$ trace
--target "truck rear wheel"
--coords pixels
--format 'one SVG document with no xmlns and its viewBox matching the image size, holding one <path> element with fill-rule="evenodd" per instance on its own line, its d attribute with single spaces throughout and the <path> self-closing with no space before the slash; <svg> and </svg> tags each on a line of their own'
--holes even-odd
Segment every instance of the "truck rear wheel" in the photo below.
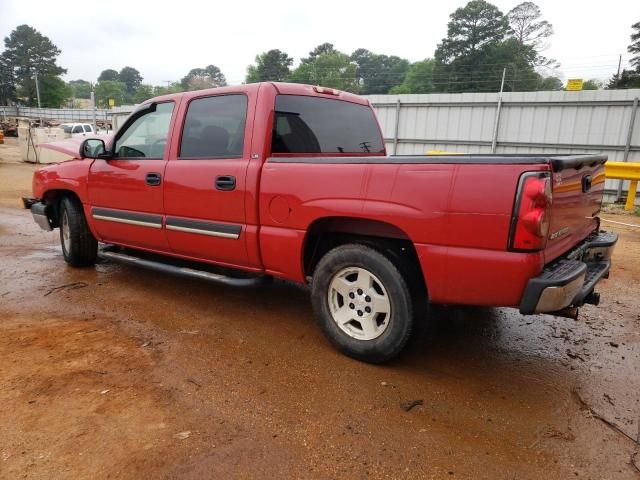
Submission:
<svg viewBox="0 0 640 480">
<path fill-rule="evenodd" d="M 348 244 L 336 248 L 327 253 L 318 263 L 312 281 L 312 303 L 315 317 L 328 339 L 338 350 L 351 357 L 371 363 L 380 363 L 390 360 L 399 354 L 411 336 L 413 321 L 411 294 L 401 273 L 387 257 L 372 248 L 357 244 Z"/>
<path fill-rule="evenodd" d="M 60 223 L 60 238 L 64 258 L 67 263 L 75 267 L 82 267 L 94 265 L 96 262 L 98 243 L 88 227 L 82 206 L 78 200 L 69 197 L 65 197 L 61 200 L 59 213 Z"/>
</svg>

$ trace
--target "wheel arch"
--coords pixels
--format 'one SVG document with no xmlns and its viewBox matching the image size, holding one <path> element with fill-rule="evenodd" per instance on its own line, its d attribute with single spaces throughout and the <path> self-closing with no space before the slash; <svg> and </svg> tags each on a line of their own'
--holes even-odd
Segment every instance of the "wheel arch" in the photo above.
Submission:
<svg viewBox="0 0 640 480">
<path fill-rule="evenodd" d="M 316 219 L 307 228 L 303 244 L 302 259 L 304 274 L 307 278 L 313 276 L 315 268 L 321 258 L 329 251 L 338 246 L 350 243 L 364 244 L 378 251 L 388 257 L 404 274 L 409 276 L 409 282 L 415 294 L 427 294 L 427 284 L 418 257 L 415 247 L 407 233 L 397 226 L 387 222 L 358 217 L 330 216 Z"/>
<path fill-rule="evenodd" d="M 60 203 L 64 197 L 70 198 L 78 202 L 82 206 L 82 202 L 78 194 L 72 190 L 58 188 L 56 189 L 50 189 L 44 192 L 42 196 L 42 201 L 48 206 L 47 213 L 54 229 L 60 226 Z"/>
</svg>

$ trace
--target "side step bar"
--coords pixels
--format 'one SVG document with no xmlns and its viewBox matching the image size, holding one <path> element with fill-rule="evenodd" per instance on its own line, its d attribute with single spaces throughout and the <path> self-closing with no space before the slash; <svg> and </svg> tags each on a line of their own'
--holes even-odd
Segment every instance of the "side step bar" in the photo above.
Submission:
<svg viewBox="0 0 640 480">
<path fill-rule="evenodd" d="M 107 249 L 100 249 L 98 252 L 98 257 L 129 265 L 132 265 L 174 275 L 202 279 L 235 287 L 251 287 L 262 283 L 265 277 L 239 278 L 235 278 L 202 270 L 181 266 L 177 266 L 157 261 L 150 260 L 119 252 Z"/>
</svg>

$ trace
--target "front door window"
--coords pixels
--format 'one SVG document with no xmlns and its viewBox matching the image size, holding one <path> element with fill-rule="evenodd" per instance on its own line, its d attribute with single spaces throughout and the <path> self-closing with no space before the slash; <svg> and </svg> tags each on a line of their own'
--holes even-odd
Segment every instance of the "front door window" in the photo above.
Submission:
<svg viewBox="0 0 640 480">
<path fill-rule="evenodd" d="M 173 102 L 159 103 L 154 110 L 144 114 L 137 118 L 118 138 L 115 145 L 115 158 L 156 159 L 163 159 L 165 150 L 171 118 L 174 106 Z"/>
</svg>

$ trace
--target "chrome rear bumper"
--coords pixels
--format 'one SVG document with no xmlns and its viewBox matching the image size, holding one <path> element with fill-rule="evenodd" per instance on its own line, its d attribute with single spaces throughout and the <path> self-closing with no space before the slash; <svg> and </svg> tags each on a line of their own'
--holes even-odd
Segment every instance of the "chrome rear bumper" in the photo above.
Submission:
<svg viewBox="0 0 640 480">
<path fill-rule="evenodd" d="M 583 272 L 564 286 L 549 286 L 544 288 L 541 293 L 535 308 L 535 313 L 550 312 L 560 310 L 571 305 L 573 300 L 583 286 L 586 272 Z"/>
<path fill-rule="evenodd" d="M 525 289 L 520 306 L 520 312 L 524 314 L 551 313 L 559 311 L 569 307 L 578 307 L 586 303 L 597 303 L 599 296 L 593 292 L 596 285 L 602 278 L 607 278 L 611 265 L 611 255 L 618 238 L 616 233 L 600 231 L 591 235 L 580 244 L 560 258 L 547 265 L 541 274 L 537 277 L 530 279 Z"/>
</svg>

